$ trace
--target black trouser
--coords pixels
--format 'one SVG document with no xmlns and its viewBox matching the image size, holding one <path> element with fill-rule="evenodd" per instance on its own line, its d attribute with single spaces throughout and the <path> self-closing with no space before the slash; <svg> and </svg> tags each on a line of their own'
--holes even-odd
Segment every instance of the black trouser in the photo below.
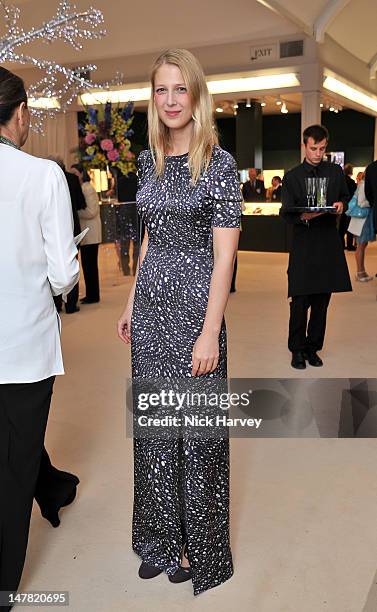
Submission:
<svg viewBox="0 0 377 612">
<path fill-rule="evenodd" d="M 98 256 L 98 244 L 81 245 L 81 259 L 86 289 L 86 293 L 85 297 L 90 300 L 96 301 L 100 300 L 99 285 Z"/>
<path fill-rule="evenodd" d="M 65 309 L 67 313 L 75 312 L 79 296 L 79 282 L 73 288 L 67 295 L 67 301 L 65 305 Z M 54 296 L 54 300 L 57 311 L 60 312 L 62 308 L 62 302 L 63 304 L 62 295 Z"/>
<path fill-rule="evenodd" d="M 32 505 L 41 461 L 45 432 L 55 376 L 38 382 L 21 384 L 0 384 L 0 591 L 17 591 L 22 574 L 27 546 Z"/>
<path fill-rule="evenodd" d="M 289 337 L 288 342 L 288 347 L 291 352 L 300 351 L 317 351 L 322 349 L 324 341 L 326 326 L 327 309 L 331 298 L 331 293 L 318 293 L 320 294 L 303 295 L 293 296 L 290 306 Z M 309 307 L 310 309 L 310 316 L 309 323 L 307 322 Z"/>
</svg>

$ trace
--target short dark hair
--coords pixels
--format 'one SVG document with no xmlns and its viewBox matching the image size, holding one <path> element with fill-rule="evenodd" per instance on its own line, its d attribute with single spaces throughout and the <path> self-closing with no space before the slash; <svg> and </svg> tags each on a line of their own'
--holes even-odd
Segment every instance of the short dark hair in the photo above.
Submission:
<svg viewBox="0 0 377 612">
<path fill-rule="evenodd" d="M 309 138 L 313 138 L 315 145 L 325 139 L 329 142 L 329 133 L 326 127 L 322 125 L 316 124 L 317 125 L 312 125 L 306 128 L 303 133 L 303 141 L 306 146 Z"/>
<path fill-rule="evenodd" d="M 88 182 L 90 181 L 90 177 L 87 171 L 81 163 L 74 163 L 76 164 L 72 164 L 71 168 L 73 168 L 77 170 L 82 174 L 83 178 L 83 182 Z"/>
<path fill-rule="evenodd" d="M 272 180 L 276 180 L 275 179 L 279 181 L 281 184 L 282 180 L 281 177 L 276 175 L 277 176 L 273 176 Z"/>
<path fill-rule="evenodd" d="M 16 108 L 23 102 L 27 105 L 27 96 L 23 80 L 19 77 L 3 67 L 0 67 L 0 125 L 6 125 L 12 117 Z"/>
<path fill-rule="evenodd" d="M 354 168 L 354 166 L 350 163 L 346 163 L 344 167 L 344 174 L 347 176 L 352 176 Z"/>
</svg>

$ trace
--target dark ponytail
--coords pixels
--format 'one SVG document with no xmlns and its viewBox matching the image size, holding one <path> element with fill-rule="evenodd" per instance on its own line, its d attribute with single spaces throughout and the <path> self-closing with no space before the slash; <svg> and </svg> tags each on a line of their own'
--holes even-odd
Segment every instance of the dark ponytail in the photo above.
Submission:
<svg viewBox="0 0 377 612">
<path fill-rule="evenodd" d="M 27 96 L 23 80 L 21 78 L 2 67 L 0 67 L 0 126 L 6 125 L 11 119 L 16 108 L 23 102 L 27 103 Z"/>
</svg>

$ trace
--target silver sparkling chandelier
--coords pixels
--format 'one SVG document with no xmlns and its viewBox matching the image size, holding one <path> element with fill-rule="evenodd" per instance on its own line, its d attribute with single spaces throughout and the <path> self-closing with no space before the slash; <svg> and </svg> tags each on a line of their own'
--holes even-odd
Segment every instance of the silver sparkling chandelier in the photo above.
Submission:
<svg viewBox="0 0 377 612">
<path fill-rule="evenodd" d="M 37 41 L 49 43 L 59 39 L 70 45 L 77 51 L 82 50 L 82 40 L 99 39 L 106 35 L 106 31 L 98 28 L 103 22 L 103 16 L 102 12 L 91 7 L 84 11 L 79 12 L 76 7 L 67 0 L 63 0 L 59 3 L 56 15 L 51 19 L 40 26 L 26 31 L 19 26 L 20 9 L 12 5 L 7 5 L 4 1 L 0 0 L 0 13 L 4 12 L 6 31 L 5 37 L 0 37 L 0 63 L 7 62 L 16 62 L 33 66 L 44 72 L 44 76 L 28 88 L 28 97 L 38 105 L 38 100 L 49 99 L 57 100 L 56 108 L 30 108 L 34 117 L 33 128 L 41 132 L 43 120 L 46 116 L 54 116 L 58 110 L 65 111 L 78 95 L 89 89 L 107 87 L 114 82 L 119 83 L 120 75 L 111 83 L 95 83 L 85 75 L 97 69 L 95 65 L 90 64 L 73 68 L 66 67 L 51 60 L 39 59 L 19 51 L 19 47 L 23 47 Z"/>
</svg>

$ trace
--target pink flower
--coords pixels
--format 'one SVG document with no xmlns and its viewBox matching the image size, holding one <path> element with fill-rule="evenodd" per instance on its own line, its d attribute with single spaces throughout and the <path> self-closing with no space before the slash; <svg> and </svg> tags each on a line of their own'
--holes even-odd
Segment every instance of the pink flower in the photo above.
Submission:
<svg viewBox="0 0 377 612">
<path fill-rule="evenodd" d="M 126 159 L 129 160 L 134 158 L 134 154 L 129 150 L 128 150 L 125 155 Z"/>
<path fill-rule="evenodd" d="M 100 144 L 103 151 L 112 151 L 114 147 L 113 142 L 109 139 L 103 139 Z"/>
<path fill-rule="evenodd" d="M 87 145 L 91 145 L 95 142 L 96 138 L 95 134 L 91 133 L 88 133 L 85 137 L 85 142 Z"/>
<path fill-rule="evenodd" d="M 113 149 L 109 151 L 108 150 L 107 156 L 110 161 L 114 162 L 118 160 L 119 158 L 119 152 L 117 149 Z"/>
<path fill-rule="evenodd" d="M 125 144 L 123 143 L 122 142 L 119 146 L 119 149 L 122 150 L 125 148 Z"/>
</svg>

